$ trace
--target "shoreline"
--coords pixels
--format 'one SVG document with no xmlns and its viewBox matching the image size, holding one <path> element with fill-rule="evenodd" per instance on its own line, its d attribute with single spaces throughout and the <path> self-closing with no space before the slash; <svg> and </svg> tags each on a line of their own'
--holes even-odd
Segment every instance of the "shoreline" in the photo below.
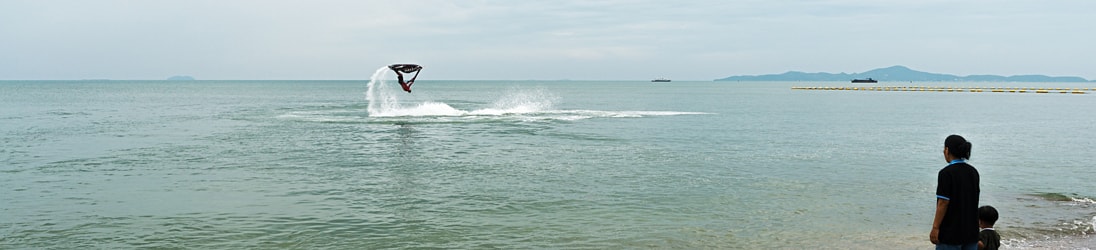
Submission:
<svg viewBox="0 0 1096 250">
<path fill-rule="evenodd" d="M 1051 238 L 1044 240 L 1031 241 L 1019 239 L 1014 239 L 1002 240 L 1002 245 L 1001 249 L 1093 249 L 1096 245 L 1096 238 L 1092 235 L 1078 235 L 1076 236 L 1066 236 L 1055 238 Z"/>
</svg>

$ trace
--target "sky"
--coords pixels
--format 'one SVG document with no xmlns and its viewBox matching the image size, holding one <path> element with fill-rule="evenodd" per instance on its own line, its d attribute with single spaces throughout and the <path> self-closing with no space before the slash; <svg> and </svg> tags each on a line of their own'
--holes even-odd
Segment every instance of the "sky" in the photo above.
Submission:
<svg viewBox="0 0 1096 250">
<path fill-rule="evenodd" d="M 82 79 L 155 80 L 183 74 L 202 80 L 367 80 L 377 68 L 396 63 L 422 64 L 421 80 L 643 80 L 664 77 L 676 80 L 709 80 L 736 75 L 780 74 L 789 71 L 851 73 L 898 65 L 921 71 L 965 76 L 975 74 L 1077 76 L 1096 81 L 1096 1 L 1086 0 L 1035 1 L 1001 0 L 935 1 L 827 0 L 805 1 L 738 0 L 688 1 L 642 0 L 571 1 L 467 0 L 345 1 L 153 0 L 0 0 L 0 80 L 61 80 Z"/>
</svg>

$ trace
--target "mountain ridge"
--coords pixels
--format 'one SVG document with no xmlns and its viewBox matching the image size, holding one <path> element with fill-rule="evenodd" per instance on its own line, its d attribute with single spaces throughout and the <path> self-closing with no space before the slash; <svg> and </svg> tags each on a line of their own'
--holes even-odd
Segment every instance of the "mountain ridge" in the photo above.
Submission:
<svg viewBox="0 0 1096 250">
<path fill-rule="evenodd" d="M 900 65 L 875 69 L 860 73 L 831 73 L 821 72 L 811 73 L 796 71 L 790 71 L 780 74 L 754 75 L 746 75 L 732 76 L 714 80 L 718 81 L 849 81 L 853 79 L 860 79 L 871 78 L 881 81 L 977 81 L 1000 82 L 1091 82 L 1081 77 L 1071 76 L 1021 75 L 1006 76 L 994 75 L 976 75 L 960 76 L 948 74 L 933 73 L 914 70 Z"/>
</svg>

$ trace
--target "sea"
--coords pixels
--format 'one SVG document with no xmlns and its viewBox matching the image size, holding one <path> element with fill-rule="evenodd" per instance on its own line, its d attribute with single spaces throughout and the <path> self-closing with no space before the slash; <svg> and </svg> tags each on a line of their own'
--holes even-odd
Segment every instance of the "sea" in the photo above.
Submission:
<svg viewBox="0 0 1096 250">
<path fill-rule="evenodd" d="M 1096 246 L 1096 165 L 1096 94 L 979 92 L 802 90 L 793 87 L 903 86 L 1093 88 L 1096 83 L 906 82 L 853 85 L 847 82 L 593 81 L 457 81 L 422 79 L 406 94 L 383 68 L 363 80 L 146 81 L 132 80 L 42 81 L 0 81 L 0 249 L 807 249 L 932 249 L 928 236 L 934 218 L 936 173 L 947 165 L 942 154 L 944 137 L 961 134 L 974 144 L 970 161 L 981 174 L 980 204 L 997 207 L 1001 217 L 995 226 L 1006 249 L 1088 249 Z"/>
</svg>

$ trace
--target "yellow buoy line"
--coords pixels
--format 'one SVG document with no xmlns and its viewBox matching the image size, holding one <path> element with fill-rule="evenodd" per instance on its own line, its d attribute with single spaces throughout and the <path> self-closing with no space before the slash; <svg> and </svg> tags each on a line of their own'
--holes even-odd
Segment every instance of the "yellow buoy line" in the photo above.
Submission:
<svg viewBox="0 0 1096 250">
<path fill-rule="evenodd" d="M 1041 93 L 1084 94 L 1088 91 L 1096 91 L 1096 88 L 1038 88 L 1016 87 L 951 87 L 929 86 L 835 86 L 827 87 L 822 86 L 818 87 L 792 87 L 793 90 L 829 90 L 862 91 L 913 91 L 936 92 L 981 92 L 1004 93 Z"/>
</svg>

